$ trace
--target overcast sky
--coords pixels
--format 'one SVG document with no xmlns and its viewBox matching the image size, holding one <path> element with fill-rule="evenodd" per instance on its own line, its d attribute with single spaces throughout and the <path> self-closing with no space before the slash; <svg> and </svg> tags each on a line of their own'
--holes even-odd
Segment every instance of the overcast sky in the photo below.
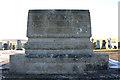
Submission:
<svg viewBox="0 0 120 80">
<path fill-rule="evenodd" d="M 118 1 L 120 0 L 1 0 L 0 3 L 0 39 L 27 39 L 26 34 L 27 24 L 27 20 L 28 10 L 31 9 L 88 9 L 90 10 L 91 18 L 92 33 L 92 37 L 97 39 L 108 38 L 117 38 L 118 34 Z"/>
</svg>

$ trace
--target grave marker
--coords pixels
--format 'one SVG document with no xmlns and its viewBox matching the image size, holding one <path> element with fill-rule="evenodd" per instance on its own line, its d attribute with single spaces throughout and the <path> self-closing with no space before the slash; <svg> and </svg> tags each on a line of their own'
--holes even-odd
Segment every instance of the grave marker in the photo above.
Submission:
<svg viewBox="0 0 120 80">
<path fill-rule="evenodd" d="M 29 74 L 82 74 L 88 71 L 93 71 L 93 72 L 99 69 L 107 70 L 108 66 L 108 62 L 109 60 L 108 55 L 104 54 L 94 54 L 93 51 L 93 43 L 89 40 L 91 36 L 91 25 L 90 14 L 89 10 L 29 10 L 28 17 L 27 33 L 28 41 L 25 46 L 25 55 L 11 55 L 10 67 L 10 71 L 14 73 Z"/>
<path fill-rule="evenodd" d="M 96 42 L 96 49 L 100 49 L 100 41 L 98 39 Z"/>
</svg>

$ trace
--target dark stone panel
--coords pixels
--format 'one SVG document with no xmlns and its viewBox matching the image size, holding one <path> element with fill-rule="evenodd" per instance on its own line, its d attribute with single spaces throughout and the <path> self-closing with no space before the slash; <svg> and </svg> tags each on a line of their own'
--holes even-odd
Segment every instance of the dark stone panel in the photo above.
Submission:
<svg viewBox="0 0 120 80">
<path fill-rule="evenodd" d="M 92 56 L 93 55 L 83 54 L 28 54 L 30 55 L 26 55 L 26 57 L 31 58 L 83 58 L 81 57 L 87 58 L 91 58 Z"/>
</svg>

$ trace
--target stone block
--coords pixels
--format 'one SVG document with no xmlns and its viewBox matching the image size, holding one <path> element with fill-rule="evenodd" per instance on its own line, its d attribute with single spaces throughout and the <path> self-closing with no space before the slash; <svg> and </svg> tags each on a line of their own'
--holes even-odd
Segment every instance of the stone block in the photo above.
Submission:
<svg viewBox="0 0 120 80">
<path fill-rule="evenodd" d="M 90 39 L 82 38 L 83 39 L 79 38 L 75 39 L 77 38 L 48 38 L 50 39 L 44 38 L 36 38 L 34 39 L 32 38 L 28 40 L 28 44 L 26 45 L 26 49 L 29 50 L 34 50 L 32 49 L 41 50 L 45 50 L 43 49 L 48 50 L 67 50 L 65 49 L 69 50 L 70 49 L 75 50 L 73 49 L 78 50 L 83 50 L 84 53 L 88 53 L 87 52 L 85 49 L 91 50 L 91 52 L 93 48 L 93 44 L 88 40 Z"/>
<path fill-rule="evenodd" d="M 89 10 L 29 10 L 28 16 L 27 33 L 28 41 L 25 47 L 25 55 L 11 55 L 10 58 L 10 71 L 11 73 L 26 74 L 83 74 L 90 71 L 94 72 L 95 71 L 108 69 L 108 63 L 109 59 L 108 55 L 102 54 L 93 54 L 93 44 L 90 40 L 91 34 L 91 26 L 90 15 Z"/>
<path fill-rule="evenodd" d="M 71 58 L 74 56 L 72 56 L 69 58 L 52 58 L 48 57 L 50 58 L 43 57 L 45 58 L 36 57 L 32 56 L 34 57 L 27 57 L 24 55 L 13 55 L 9 56 L 11 57 L 10 63 L 11 61 L 10 66 L 11 67 L 10 70 L 12 73 L 32 74 L 81 74 L 85 73 L 89 71 L 95 71 L 103 69 L 105 70 L 106 68 L 106 71 L 108 67 L 107 67 L 109 59 L 108 61 L 108 55 L 104 54 L 96 54 L 86 57 L 87 56 L 82 57 L 84 56 L 80 56 L 77 58 Z"/>
<path fill-rule="evenodd" d="M 26 57 L 25 59 L 24 55 L 10 55 L 10 72 L 15 73 L 24 73 L 25 71 L 25 61 Z"/>
<path fill-rule="evenodd" d="M 28 22 L 27 37 L 81 37 L 82 36 L 86 37 L 90 37 L 91 35 L 90 29 L 89 31 L 91 25 L 90 20 L 89 12 L 88 10 L 84 11 L 86 10 L 80 10 L 75 12 L 70 10 L 71 11 L 67 11 L 63 10 L 62 12 L 58 10 L 48 11 L 50 10 L 46 11 L 44 9 L 41 13 L 41 11 L 31 11 L 33 10 L 29 11 Z M 81 33 L 78 35 L 75 34 L 79 34 L 72 28 L 77 28 L 75 27 L 79 27 L 79 30 L 81 27 L 82 31 L 80 32 L 81 31 L 76 31 Z M 39 27 L 40 28 L 43 27 L 46 29 L 39 31 Z M 61 36 L 63 35 L 68 35 L 66 36 Z M 88 28 L 89 29 L 84 29 L 84 28 Z M 70 34 L 72 35 L 69 35 Z"/>
</svg>

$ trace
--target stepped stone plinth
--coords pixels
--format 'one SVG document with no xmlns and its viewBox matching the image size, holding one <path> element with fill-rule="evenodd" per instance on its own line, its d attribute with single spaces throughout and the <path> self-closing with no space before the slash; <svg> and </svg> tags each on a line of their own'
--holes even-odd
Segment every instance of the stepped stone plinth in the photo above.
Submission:
<svg viewBox="0 0 120 80">
<path fill-rule="evenodd" d="M 29 10 L 28 17 L 27 29 L 27 33 L 28 41 L 25 47 L 25 55 L 11 55 L 10 60 L 10 71 L 14 73 L 27 74 L 82 74 L 86 72 L 92 71 L 93 72 L 99 70 L 104 70 L 108 69 L 108 55 L 104 54 L 94 54 L 93 51 L 93 44 L 90 40 L 91 34 L 91 25 L 90 14 L 89 10 Z"/>
</svg>

